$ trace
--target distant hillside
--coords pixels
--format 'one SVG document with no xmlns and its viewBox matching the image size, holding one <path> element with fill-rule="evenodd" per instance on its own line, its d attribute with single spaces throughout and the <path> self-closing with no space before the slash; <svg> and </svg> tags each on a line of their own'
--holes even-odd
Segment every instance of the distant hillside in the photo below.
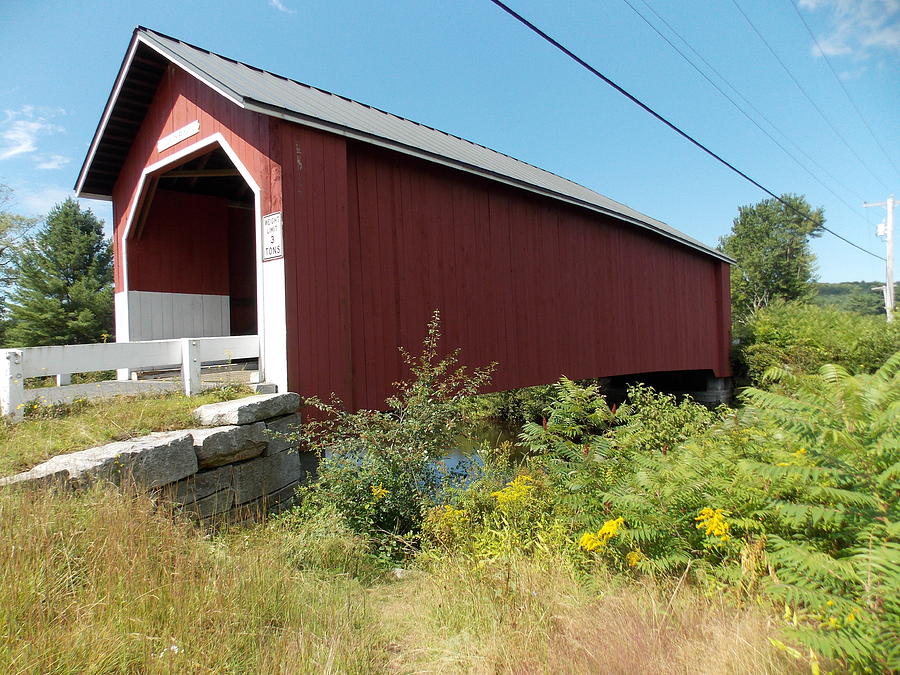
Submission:
<svg viewBox="0 0 900 675">
<path fill-rule="evenodd" d="M 884 284 L 882 282 L 855 281 L 857 282 L 817 283 L 818 294 L 813 299 L 814 303 L 821 306 L 832 306 L 844 310 L 852 311 L 862 314 L 875 315 L 884 313 L 884 305 L 882 293 L 871 289 Z M 895 289 L 899 286 L 895 283 Z"/>
</svg>

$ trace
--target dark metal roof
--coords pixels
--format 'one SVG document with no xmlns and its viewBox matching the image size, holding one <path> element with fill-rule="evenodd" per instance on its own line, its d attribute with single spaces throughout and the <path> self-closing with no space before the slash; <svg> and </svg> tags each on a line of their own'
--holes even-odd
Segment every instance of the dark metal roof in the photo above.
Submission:
<svg viewBox="0 0 900 675">
<path fill-rule="evenodd" d="M 728 262 L 733 262 L 720 252 L 661 222 L 564 178 L 480 145 L 357 102 L 232 60 L 145 28 L 137 27 L 76 184 L 76 192 L 83 197 L 111 198 L 112 187 L 168 63 L 175 63 L 241 107 L 378 145 L 480 175 L 603 213 L 655 232 Z"/>
</svg>

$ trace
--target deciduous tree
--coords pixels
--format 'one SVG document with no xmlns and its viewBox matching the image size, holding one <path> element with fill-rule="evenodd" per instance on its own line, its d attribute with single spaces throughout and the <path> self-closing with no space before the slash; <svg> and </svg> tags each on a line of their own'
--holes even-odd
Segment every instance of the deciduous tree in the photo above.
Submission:
<svg viewBox="0 0 900 675">
<path fill-rule="evenodd" d="M 38 220 L 34 218 L 29 218 L 12 212 L 7 209 L 12 199 L 13 189 L 0 183 L 0 341 L 6 323 L 3 302 L 14 280 L 14 267 L 13 263 L 16 247 L 20 244 L 22 239 Z"/>
<path fill-rule="evenodd" d="M 738 265 L 732 270 L 731 283 L 733 312 L 736 320 L 742 320 L 755 310 L 778 298 L 786 300 L 807 300 L 815 294 L 815 257 L 810 248 L 810 239 L 821 234 L 824 221 L 824 209 L 813 209 L 803 196 L 786 194 L 781 197 L 790 207 L 775 199 L 767 199 L 753 205 L 739 207 L 739 214 L 733 223 L 732 232 L 720 240 L 720 250 L 736 259 Z"/>
</svg>

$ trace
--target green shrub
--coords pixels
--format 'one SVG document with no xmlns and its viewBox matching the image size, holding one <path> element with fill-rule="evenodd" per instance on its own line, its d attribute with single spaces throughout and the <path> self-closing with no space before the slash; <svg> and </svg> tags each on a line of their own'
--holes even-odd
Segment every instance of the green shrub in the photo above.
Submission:
<svg viewBox="0 0 900 675">
<path fill-rule="evenodd" d="M 559 398 L 547 407 L 547 427 L 532 423 L 523 434 L 535 454 L 518 473 L 490 472 L 432 515 L 427 528 L 431 542 L 481 558 L 494 559 L 519 553 L 539 557 L 546 552 L 571 561 L 585 573 L 600 569 L 626 575 L 647 575 L 660 580 L 685 578 L 704 589 L 741 601 L 770 602 L 787 618 L 788 635 L 809 649 L 814 668 L 822 657 L 854 672 L 890 672 L 900 668 L 900 513 L 897 488 L 900 475 L 900 356 L 898 352 L 873 374 L 852 375 L 839 365 L 825 365 L 813 376 L 775 368 L 762 380 L 771 390 L 747 389 L 739 411 L 714 410 L 640 387 L 631 389 L 629 403 L 611 414 L 596 389 L 563 381 L 555 389 Z"/>
<path fill-rule="evenodd" d="M 460 553 L 482 560 L 508 560 L 523 556 L 535 558 L 564 558 L 572 553 L 569 522 L 559 512 L 552 485 L 546 474 L 535 468 L 521 467 L 512 475 L 504 479 L 505 471 L 499 472 L 486 468 L 477 479 L 458 492 L 453 502 L 434 507 L 428 513 L 424 523 L 425 542 L 441 553 Z"/>
<path fill-rule="evenodd" d="M 613 414 L 596 384 L 581 385 L 563 376 L 551 389 L 553 398 L 543 411 L 543 419 L 541 423 L 530 421 L 524 424 L 519 439 L 533 452 L 569 460 L 573 460 L 588 453 L 590 447 L 597 444 L 601 437 L 609 428 L 612 422 Z"/>
<path fill-rule="evenodd" d="M 528 422 L 538 422 L 542 420 L 544 409 L 553 399 L 553 387 L 549 385 L 539 385 L 478 396 L 479 413 L 489 420 L 509 429 L 518 429 Z"/>
<path fill-rule="evenodd" d="M 635 466 L 643 460 L 657 472 L 659 459 L 687 437 L 705 430 L 724 415 L 687 400 L 679 402 L 672 396 L 658 394 L 644 385 L 631 388 L 628 403 L 613 413 L 595 384 L 579 384 L 565 378 L 551 388 L 556 398 L 544 409 L 545 423 L 526 423 L 520 438 L 534 455 L 520 468 L 485 457 L 482 474 L 451 502 L 431 511 L 426 528 L 429 542 L 445 549 L 460 550 L 479 558 L 493 559 L 513 554 L 563 556 L 590 568 L 600 563 L 615 568 L 635 567 L 639 558 L 645 571 L 669 571 L 675 564 L 686 562 L 702 539 L 692 519 L 708 502 L 699 498 L 693 512 L 659 511 L 659 501 L 636 499 L 640 489 L 628 481 L 635 476 Z M 675 520 L 687 519 L 689 539 L 682 547 L 672 538 L 679 532 Z M 640 503 L 642 508 L 620 504 L 618 490 L 628 494 L 621 499 Z M 674 493 L 682 484 L 675 482 L 661 488 Z M 623 527 L 625 513 L 636 528 Z M 656 540 L 648 533 L 655 528 Z"/>
<path fill-rule="evenodd" d="M 642 384 L 637 384 L 628 388 L 626 403 L 617 410 L 615 415 L 616 427 L 610 438 L 618 454 L 630 455 L 636 452 L 649 453 L 658 452 L 664 455 L 682 441 L 700 435 L 729 413 L 726 407 L 721 407 L 714 411 L 686 396 L 680 402 L 674 395 L 657 392 L 652 388 Z"/>
<path fill-rule="evenodd" d="M 463 473 L 462 469 L 448 470 L 441 460 L 460 445 L 460 439 L 475 432 L 472 397 L 488 382 L 493 365 L 470 372 L 458 364 L 458 350 L 440 359 L 438 348 L 440 338 L 439 315 L 436 311 L 428 326 L 421 354 L 416 358 L 401 348 L 403 357 L 412 374 L 411 380 L 397 384 L 397 393 L 387 399 L 385 411 L 362 410 L 348 414 L 337 402 L 325 403 L 317 399 L 307 399 L 304 403 L 319 410 L 325 417 L 306 421 L 296 438 L 320 456 L 317 482 L 304 491 L 304 498 L 319 504 L 332 504 L 353 530 L 371 538 L 384 553 L 394 555 L 415 542 L 426 510 L 444 500 L 442 496 Z"/>
<path fill-rule="evenodd" d="M 725 408 L 714 412 L 688 399 L 678 402 L 674 396 L 658 393 L 640 384 L 630 389 L 628 403 L 615 411 L 615 424 L 590 444 L 589 451 L 573 461 L 546 463 L 557 484 L 558 499 L 569 517 L 587 561 L 598 561 L 613 569 L 659 574 L 681 573 L 690 561 L 719 565 L 734 552 L 734 543 L 705 535 L 696 528 L 703 509 L 731 511 L 731 502 L 722 495 L 733 476 L 734 461 L 703 440 L 716 429 L 718 434 L 727 435 L 732 431 L 721 423 L 729 414 Z"/>
<path fill-rule="evenodd" d="M 774 366 L 782 366 L 796 373 L 815 373 L 819 367 L 827 363 L 838 364 L 855 373 L 872 373 L 900 346 L 900 326 L 897 322 L 887 323 L 883 316 L 865 316 L 830 307 L 822 307 L 809 304 L 776 302 L 754 313 L 743 330 L 746 343 L 739 356 L 749 376 L 754 383 L 759 383 L 765 371 Z"/>
</svg>

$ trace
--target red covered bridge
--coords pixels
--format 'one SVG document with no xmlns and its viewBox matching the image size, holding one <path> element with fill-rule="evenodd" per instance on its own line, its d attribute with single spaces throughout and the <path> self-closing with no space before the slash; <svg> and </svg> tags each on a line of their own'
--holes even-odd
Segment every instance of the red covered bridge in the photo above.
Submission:
<svg viewBox="0 0 900 675">
<path fill-rule="evenodd" d="M 729 376 L 729 258 L 670 227 L 563 178 L 459 138 L 209 52 L 142 27 L 135 32 L 76 184 L 78 196 L 113 200 L 117 341 L 257 333 L 264 380 L 306 395 L 336 393 L 353 408 L 378 407 L 403 372 L 397 346 L 418 347 L 433 309 L 441 309 L 446 345 L 461 347 L 467 364 L 499 363 L 492 387 L 501 390 L 555 381 L 562 374 L 575 378 L 684 371 L 710 377 Z"/>
</svg>

